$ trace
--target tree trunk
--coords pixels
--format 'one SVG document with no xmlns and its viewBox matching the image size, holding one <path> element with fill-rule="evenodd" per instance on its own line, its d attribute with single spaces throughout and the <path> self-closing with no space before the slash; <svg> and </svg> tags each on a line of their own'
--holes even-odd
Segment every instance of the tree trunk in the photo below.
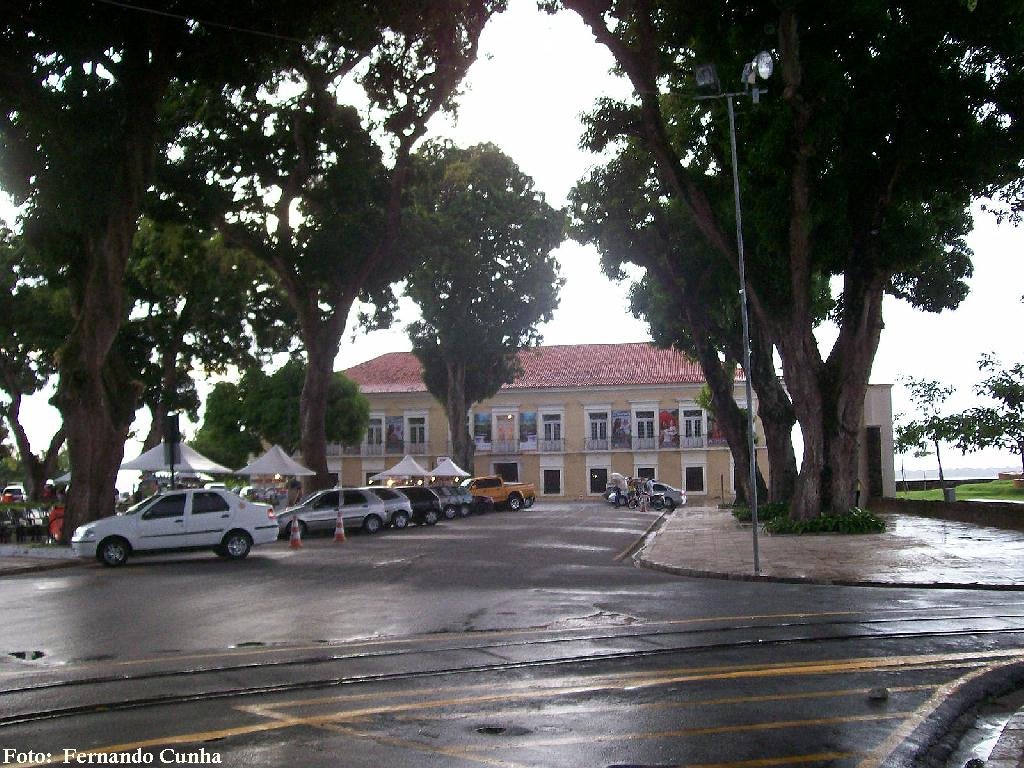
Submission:
<svg viewBox="0 0 1024 768">
<path fill-rule="evenodd" d="M 761 325 L 754 325 L 752 329 L 752 363 L 751 380 L 757 395 L 759 416 L 765 436 L 769 464 L 768 501 L 788 505 L 794 493 L 798 474 L 792 438 L 792 433 L 796 419 L 790 398 L 775 372 L 773 357 L 774 346 L 769 335 Z"/>
<path fill-rule="evenodd" d="M 695 352 L 712 395 L 712 404 L 718 425 L 724 434 L 736 467 L 737 499 L 749 500 L 751 496 L 749 477 L 750 455 L 745 415 L 735 400 L 735 380 L 727 371 L 719 359 L 717 351 L 707 342 L 709 336 L 706 327 L 698 314 L 699 310 L 690 310 L 693 304 L 684 297 L 684 313 L 686 322 L 690 329 Z M 758 467 L 756 477 L 759 497 L 763 498 L 766 490 L 763 478 Z"/>
<path fill-rule="evenodd" d="M 66 543 L 77 526 L 113 513 L 116 476 L 123 457 L 124 445 L 133 419 L 137 394 L 137 384 L 131 380 L 126 369 L 113 354 L 99 370 L 88 367 L 87 360 L 96 359 L 95 355 L 79 355 L 76 364 L 64 359 L 56 398 L 64 420 L 72 469 L 72 479 L 66 507 L 62 540 Z"/>
<path fill-rule="evenodd" d="M 468 431 L 468 415 L 469 405 L 466 401 L 465 385 L 466 365 L 457 361 L 447 360 L 447 396 L 445 404 L 447 420 L 452 442 L 452 460 L 471 475 L 475 474 L 474 465 L 475 446 Z"/>
<path fill-rule="evenodd" d="M 334 362 L 339 350 L 344 327 L 352 301 L 339 301 L 328 318 L 322 318 L 318 310 L 318 292 L 314 290 L 307 298 L 304 311 L 299 313 L 307 356 L 304 384 L 300 398 L 300 447 L 304 464 L 318 474 L 303 479 L 304 493 L 334 486 L 337 480 L 328 469 L 326 452 L 327 444 L 327 412 L 329 388 L 334 372 Z M 293 304 L 298 305 L 293 297 Z"/>
<path fill-rule="evenodd" d="M 113 140 L 110 162 L 119 166 L 116 190 L 97 190 L 112 200 L 99 230 L 84 232 L 69 273 L 71 312 L 75 324 L 58 354 L 59 380 L 54 401 L 62 415 L 67 435 L 72 477 L 66 508 L 62 539 L 68 541 L 76 526 L 112 513 L 116 477 L 139 394 L 137 384 L 131 378 L 119 354 L 110 354 L 124 319 L 124 277 L 143 196 L 152 176 L 157 142 L 156 108 L 170 81 L 168 66 L 173 59 L 173 46 L 165 46 L 168 41 L 144 35 L 130 38 L 123 53 L 121 74 L 125 135 Z"/>
</svg>

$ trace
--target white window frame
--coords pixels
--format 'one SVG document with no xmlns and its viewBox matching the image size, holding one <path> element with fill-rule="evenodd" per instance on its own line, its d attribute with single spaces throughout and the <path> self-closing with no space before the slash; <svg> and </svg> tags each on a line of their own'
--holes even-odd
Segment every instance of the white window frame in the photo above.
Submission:
<svg viewBox="0 0 1024 768">
<path fill-rule="evenodd" d="M 631 402 L 631 437 L 633 450 L 657 450 L 659 439 L 659 403 L 655 401 Z M 639 433 L 639 420 L 637 414 L 641 412 L 649 412 L 653 414 L 652 425 L 652 435 L 647 438 L 642 438 Z M 645 446 L 637 442 L 643 439 L 649 440 L 649 445 Z"/>
<path fill-rule="evenodd" d="M 702 449 L 707 447 L 707 411 L 694 401 L 678 401 L 679 423 L 679 429 L 680 449 Z M 684 415 L 685 411 L 701 411 L 700 426 L 701 433 L 698 445 L 685 445 L 686 441 L 695 439 L 686 437 L 686 425 L 687 417 Z"/>
<path fill-rule="evenodd" d="M 538 415 L 539 420 L 538 431 L 538 451 L 544 453 L 564 453 L 565 449 L 565 413 L 563 408 L 538 408 Z M 548 439 L 545 430 L 545 418 L 557 417 L 558 421 L 558 431 L 559 437 Z M 545 450 L 544 446 L 551 443 L 560 443 L 561 448 L 556 450 Z"/>
<path fill-rule="evenodd" d="M 607 454 L 588 455 L 586 463 L 586 472 L 584 480 L 585 484 L 585 495 L 594 498 L 599 498 L 603 496 L 604 489 L 597 493 L 591 492 L 590 487 L 590 474 L 593 469 L 605 469 L 610 479 L 611 471 L 611 456 Z"/>
<path fill-rule="evenodd" d="M 681 464 L 682 473 L 681 478 L 682 490 L 689 496 L 708 496 L 708 479 L 707 464 L 706 460 L 696 460 L 684 458 Z M 704 488 L 700 491 L 690 490 L 687 486 L 686 472 L 688 468 L 700 468 L 702 471 Z"/>
<path fill-rule="evenodd" d="M 423 455 L 429 452 L 430 440 L 429 411 L 425 410 L 408 410 L 403 413 L 404 419 L 404 442 L 406 446 L 423 444 L 423 451 Z M 423 439 L 422 443 L 412 441 L 411 419 L 423 419 Z"/>
<path fill-rule="evenodd" d="M 492 429 L 491 442 L 491 453 L 498 455 L 519 454 L 519 407 L 491 407 L 491 425 Z M 513 437 L 511 441 L 500 443 L 497 437 L 499 421 L 508 421 L 510 416 L 513 427 L 512 433 Z M 498 462 L 502 463 L 513 463 L 511 462 Z"/>
<path fill-rule="evenodd" d="M 592 451 L 604 452 L 611 450 L 611 418 L 612 408 L 610 404 L 598 404 L 584 406 L 584 446 L 588 453 Z M 601 414 L 604 413 L 604 438 L 592 438 L 592 414 Z M 605 444 L 605 448 L 591 448 L 591 444 L 602 440 Z M 589 473 L 588 475 L 588 489 L 589 487 Z"/>
</svg>

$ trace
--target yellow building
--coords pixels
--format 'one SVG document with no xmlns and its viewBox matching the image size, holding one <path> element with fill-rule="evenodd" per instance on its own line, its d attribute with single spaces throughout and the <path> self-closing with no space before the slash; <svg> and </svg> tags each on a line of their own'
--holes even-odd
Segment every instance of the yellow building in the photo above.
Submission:
<svg viewBox="0 0 1024 768">
<path fill-rule="evenodd" d="M 630 344 L 549 346 L 521 352 L 522 375 L 492 398 L 471 408 L 468 426 L 476 446 L 474 475 L 499 474 L 507 479 L 535 483 L 540 498 L 595 498 L 602 495 L 611 472 L 636 477 L 649 476 L 684 490 L 697 504 L 734 500 L 734 468 L 731 454 L 711 414 L 696 403 L 705 379 L 698 365 L 676 351 L 658 349 L 647 343 Z M 370 426 L 361 446 L 328 446 L 329 464 L 336 473 L 340 467 L 345 485 L 365 485 L 369 477 L 396 463 L 406 453 L 428 469 L 452 452 L 445 413 L 423 384 L 420 365 L 411 353 L 389 353 L 344 371 L 371 402 Z M 738 404 L 746 403 L 742 378 L 738 378 L 735 393 Z M 762 471 L 767 471 L 763 448 L 758 450 Z"/>
</svg>

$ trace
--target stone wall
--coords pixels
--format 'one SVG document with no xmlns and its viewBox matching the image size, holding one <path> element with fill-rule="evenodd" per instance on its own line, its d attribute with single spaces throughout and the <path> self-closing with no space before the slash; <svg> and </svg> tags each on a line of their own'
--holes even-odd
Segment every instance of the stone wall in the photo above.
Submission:
<svg viewBox="0 0 1024 768">
<path fill-rule="evenodd" d="M 993 502 L 961 501 L 952 502 L 897 499 L 888 498 L 872 500 L 869 505 L 869 511 L 898 513 L 968 523 L 976 525 L 1024 531 L 1024 504 Z"/>
</svg>

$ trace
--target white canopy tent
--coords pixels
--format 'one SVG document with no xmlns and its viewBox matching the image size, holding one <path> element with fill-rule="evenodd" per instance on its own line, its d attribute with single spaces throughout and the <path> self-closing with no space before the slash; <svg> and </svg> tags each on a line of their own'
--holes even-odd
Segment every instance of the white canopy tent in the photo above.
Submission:
<svg viewBox="0 0 1024 768">
<path fill-rule="evenodd" d="M 180 446 L 180 461 L 174 464 L 175 470 L 221 474 L 232 474 L 233 470 L 214 462 L 183 443 Z M 124 470 L 153 471 L 169 470 L 170 466 L 165 460 L 164 444 L 161 443 L 130 461 L 123 463 L 120 468 Z"/>
<path fill-rule="evenodd" d="M 438 477 L 453 478 L 457 477 L 462 478 L 470 476 L 470 473 L 462 469 L 457 465 L 448 457 L 442 457 L 438 464 L 431 472 L 433 476 Z"/>
<path fill-rule="evenodd" d="M 420 465 L 410 456 L 406 455 L 398 464 L 371 477 L 371 481 L 411 477 L 430 477 L 433 473 L 427 470 Z"/>
<path fill-rule="evenodd" d="M 291 458 L 280 446 L 274 444 L 264 455 L 238 470 L 235 474 L 246 475 L 278 475 L 301 476 L 311 476 L 317 474 Z"/>
</svg>

